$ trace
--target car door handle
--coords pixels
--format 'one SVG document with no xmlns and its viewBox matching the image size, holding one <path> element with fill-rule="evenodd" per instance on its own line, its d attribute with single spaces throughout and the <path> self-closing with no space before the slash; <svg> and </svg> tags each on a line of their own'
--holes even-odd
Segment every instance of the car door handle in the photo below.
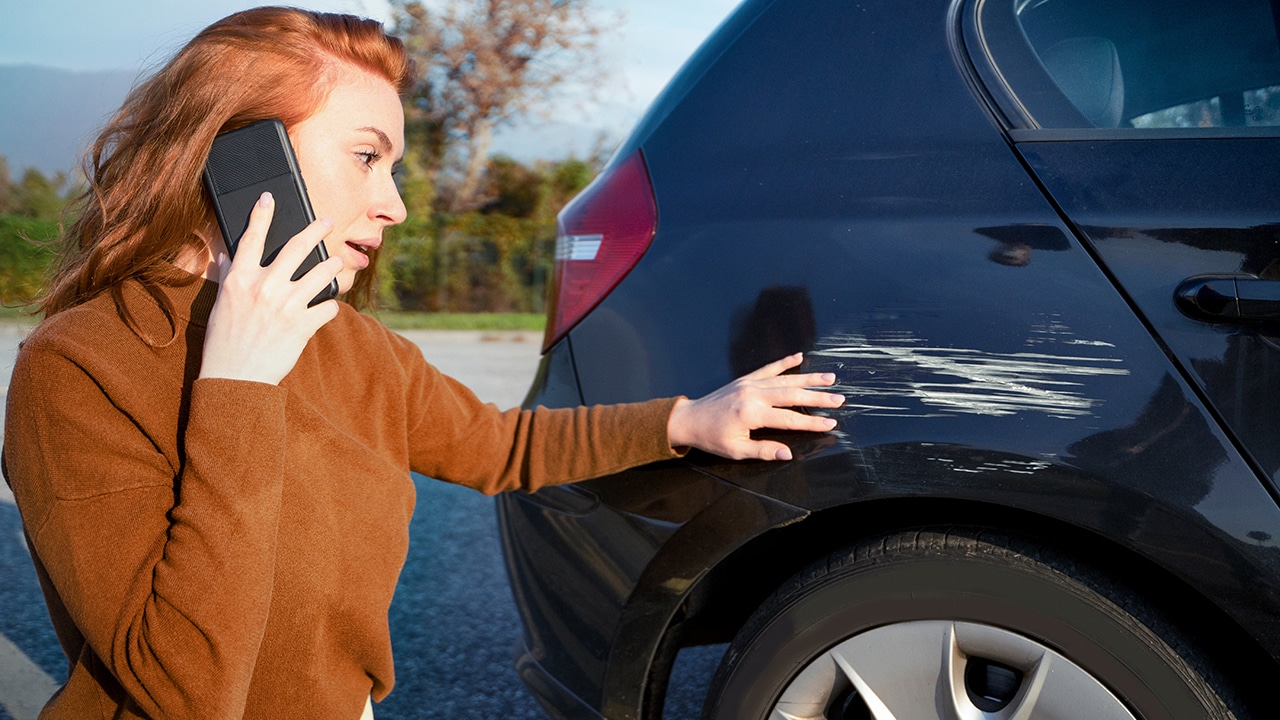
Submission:
<svg viewBox="0 0 1280 720">
<path fill-rule="evenodd" d="M 1179 284 L 1175 292 L 1175 303 L 1185 315 L 1200 320 L 1223 323 L 1245 323 L 1280 320 L 1280 281 L 1261 278 L 1251 275 L 1201 275 L 1188 278 Z"/>
</svg>

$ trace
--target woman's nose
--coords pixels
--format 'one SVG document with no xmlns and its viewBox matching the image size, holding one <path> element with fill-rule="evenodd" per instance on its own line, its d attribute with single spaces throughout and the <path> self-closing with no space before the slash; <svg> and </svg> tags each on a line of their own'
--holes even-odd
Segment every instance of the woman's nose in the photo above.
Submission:
<svg viewBox="0 0 1280 720">
<path fill-rule="evenodd" d="M 403 222 L 407 216 L 407 209 L 400 195 L 399 190 L 393 178 L 389 175 L 381 184 L 370 213 L 374 220 L 379 220 L 389 225 L 395 225 Z"/>
</svg>

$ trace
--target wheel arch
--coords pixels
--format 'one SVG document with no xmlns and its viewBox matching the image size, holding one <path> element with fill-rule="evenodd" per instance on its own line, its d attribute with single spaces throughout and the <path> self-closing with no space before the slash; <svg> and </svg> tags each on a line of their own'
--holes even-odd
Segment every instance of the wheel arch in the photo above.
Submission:
<svg viewBox="0 0 1280 720">
<path fill-rule="evenodd" d="M 872 537 L 918 528 L 972 527 L 1040 544 L 1112 577 L 1156 602 L 1161 597 L 1179 597 L 1179 603 L 1160 603 L 1163 608 L 1195 631 L 1197 642 L 1230 666 L 1226 669 L 1261 694 L 1266 680 L 1280 674 L 1280 663 L 1219 606 L 1195 586 L 1135 548 L 1057 518 L 1018 508 L 968 500 L 936 498 L 891 498 L 848 503 L 812 513 L 792 523 L 770 529 L 744 542 L 692 584 L 666 627 L 646 679 L 642 718 L 661 719 L 666 687 L 677 653 L 685 647 L 729 642 L 757 608 L 788 579 L 821 558 Z"/>
</svg>

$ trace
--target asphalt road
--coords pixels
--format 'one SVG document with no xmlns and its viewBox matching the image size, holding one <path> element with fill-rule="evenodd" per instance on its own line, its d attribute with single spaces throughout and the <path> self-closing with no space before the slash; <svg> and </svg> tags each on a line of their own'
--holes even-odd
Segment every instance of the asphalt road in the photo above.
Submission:
<svg viewBox="0 0 1280 720">
<path fill-rule="evenodd" d="M 374 709 L 378 719 L 458 717 L 491 720 L 533 720 L 545 717 L 511 669 L 519 624 L 502 563 L 493 501 L 477 493 L 416 475 L 418 499 L 411 525 L 409 558 L 399 582 L 390 617 L 398 683 L 391 695 Z M 65 678 L 65 661 L 51 627 L 23 539 L 17 510 L 4 484 L 0 485 L 0 720 L 33 720 L 44 701 Z M 530 333 L 499 333 L 409 331 L 404 334 L 420 345 L 429 360 L 476 391 L 482 399 L 505 408 L 521 404 L 538 362 L 540 336 Z M 723 647 L 682 652 L 672 680 L 666 711 L 667 718 L 697 718 L 705 685 Z M 0 375 L 7 381 L 23 328 L 0 323 Z"/>
</svg>

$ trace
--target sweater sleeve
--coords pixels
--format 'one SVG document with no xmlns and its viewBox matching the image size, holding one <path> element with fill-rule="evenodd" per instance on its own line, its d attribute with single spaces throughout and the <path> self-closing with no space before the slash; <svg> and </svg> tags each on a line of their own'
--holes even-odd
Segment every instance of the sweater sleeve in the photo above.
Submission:
<svg viewBox="0 0 1280 720">
<path fill-rule="evenodd" d="M 180 445 L 185 459 L 176 469 L 148 436 L 139 417 L 118 407 L 81 366 L 55 353 L 26 352 L 19 357 L 11 384 L 5 442 L 5 466 L 36 554 L 55 592 L 84 641 L 147 716 L 170 718 L 241 718 L 270 603 L 283 478 L 285 392 L 276 386 L 227 380 L 196 380 Z"/>
<path fill-rule="evenodd" d="M 472 487 L 488 495 L 518 489 L 533 491 L 547 485 L 568 483 L 618 472 L 628 468 L 679 456 L 667 440 L 667 421 L 677 398 L 658 399 L 640 403 L 557 409 L 546 408 L 499 410 L 495 405 L 482 403 L 469 389 L 418 358 L 423 368 L 411 394 L 409 438 L 411 468 L 431 477 Z"/>
</svg>

